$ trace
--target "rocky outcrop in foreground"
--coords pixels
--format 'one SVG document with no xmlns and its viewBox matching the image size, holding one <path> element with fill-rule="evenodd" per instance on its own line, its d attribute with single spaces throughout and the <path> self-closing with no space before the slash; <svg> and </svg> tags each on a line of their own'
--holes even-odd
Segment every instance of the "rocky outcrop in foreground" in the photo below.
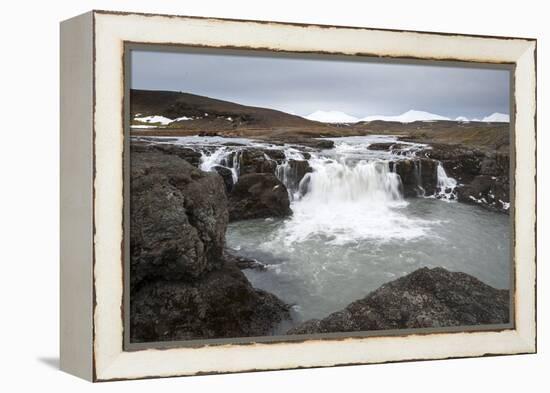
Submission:
<svg viewBox="0 0 550 393">
<path fill-rule="evenodd" d="M 132 147 L 130 197 L 131 220 L 130 227 L 131 260 L 130 269 L 130 327 L 131 341 L 135 342 L 253 336 L 269 334 L 276 325 L 289 317 L 288 306 L 273 295 L 252 287 L 235 262 L 224 255 L 225 233 L 228 221 L 227 199 L 222 178 L 215 173 L 206 173 L 194 167 L 179 155 L 142 145 L 136 145 Z"/>
<path fill-rule="evenodd" d="M 334 313 L 321 320 L 313 319 L 305 322 L 287 332 L 287 334 L 306 334 L 416 328 L 442 327 L 508 323 L 509 319 L 509 291 L 496 289 L 465 273 L 451 272 L 441 268 L 421 268 L 401 278 L 383 285 L 360 300 L 355 301 L 342 310 Z"/>
</svg>

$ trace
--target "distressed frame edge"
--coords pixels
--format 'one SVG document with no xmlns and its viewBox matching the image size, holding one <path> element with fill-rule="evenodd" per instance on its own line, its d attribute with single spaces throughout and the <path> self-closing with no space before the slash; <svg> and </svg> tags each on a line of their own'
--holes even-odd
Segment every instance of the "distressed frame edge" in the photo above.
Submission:
<svg viewBox="0 0 550 393">
<path fill-rule="evenodd" d="M 60 170 L 60 257 L 59 288 L 60 322 L 59 339 L 60 369 L 68 373 L 90 381 L 95 380 L 95 371 L 93 361 L 93 289 L 93 181 L 94 174 L 93 155 L 93 119 L 94 41 L 93 26 L 94 12 L 88 12 L 60 22 Z"/>
<path fill-rule="evenodd" d="M 457 33 L 435 31 L 385 28 L 375 27 L 369 27 L 350 25 L 334 25 L 318 23 L 295 22 L 277 21 L 253 19 L 213 17 L 208 17 L 193 15 L 154 13 L 131 11 L 119 11 L 100 9 L 95 9 L 91 11 L 95 14 L 129 16 L 163 17 L 167 18 L 188 19 L 211 21 L 229 22 L 261 24 L 292 26 L 305 28 L 310 27 L 316 27 L 326 29 L 348 29 L 365 30 L 385 32 L 410 33 L 417 33 L 423 35 L 430 34 L 454 37 L 460 37 L 483 38 L 509 40 L 514 40 L 537 41 L 537 38 L 533 37 L 505 36 L 479 34 Z"/>
<path fill-rule="evenodd" d="M 516 335 L 516 337 L 522 345 L 523 350 L 512 352 L 509 354 L 524 353 L 531 353 L 536 352 L 536 315 L 534 315 L 534 332 L 525 332 L 522 328 L 521 331 L 526 334 Z M 96 380 L 107 380 L 126 379 L 143 378 L 167 376 L 188 375 L 193 375 L 202 374 L 200 371 L 189 374 L 181 373 L 174 373 L 166 375 L 153 375 L 122 377 L 113 376 L 109 377 L 107 372 L 105 374 L 102 372 L 108 370 L 103 369 L 99 378 L 93 378 Z M 533 43 L 531 50 L 535 53 L 534 76 L 535 81 L 534 85 L 534 89 L 536 89 L 536 40 L 527 39 L 526 44 Z M 528 131 L 532 131 L 535 138 L 535 148 L 536 150 L 536 97 L 532 97 L 532 91 L 530 92 L 531 98 L 535 98 L 533 101 L 534 107 L 534 121 L 533 128 Z M 395 361 L 423 360 L 449 358 L 449 356 L 429 356 L 431 357 L 420 359 L 416 358 L 412 359 L 403 358 Z M 502 352 L 472 355 L 462 355 L 456 357 L 465 357 L 506 354 L 504 351 Z M 233 372 L 254 371 L 252 370 L 231 370 L 227 371 L 215 371 L 211 373 Z M 392 359 L 388 361 L 375 361 L 371 362 L 367 361 L 358 364 L 393 362 Z M 322 366 L 308 365 L 304 367 L 316 367 L 335 366 L 340 364 L 331 364 L 329 365 L 320 365 Z M 293 368 L 300 368 L 300 366 L 281 367 L 280 369 Z M 113 366 L 121 359 L 119 357 L 113 360 Z M 276 25 L 289 25 L 283 23 L 273 22 Z M 525 52 L 528 52 L 530 45 L 527 45 Z M 536 234 L 536 227 L 532 229 L 535 231 L 531 234 Z M 535 269 L 535 273 L 534 280 L 536 280 L 536 266 Z M 536 161 L 535 163 L 535 177 L 536 175 Z M 533 218 L 536 224 L 536 215 Z M 450 34 L 453 36 L 462 36 L 460 35 Z M 535 178 L 534 186 L 536 187 L 536 180 Z M 193 17 L 185 17 L 186 19 L 190 18 L 193 19 Z M 501 37 L 497 37 L 497 39 L 504 39 Z M 426 33 L 429 34 L 438 34 L 436 33 Z M 348 364 L 357 364 L 355 363 L 345 363 Z M 536 291 L 535 296 L 534 300 L 536 300 Z M 109 13 L 107 14 L 111 15 L 114 13 Z M 208 20 L 212 18 L 204 18 Z M 399 34 L 399 32 L 395 32 L 395 34 Z M 461 35 L 465 37 L 469 35 Z M 535 200 L 535 208 L 536 206 L 536 198 Z M 536 249 L 535 251 L 535 259 L 536 257 Z M 170 16 L 172 19 L 174 16 Z"/>
</svg>

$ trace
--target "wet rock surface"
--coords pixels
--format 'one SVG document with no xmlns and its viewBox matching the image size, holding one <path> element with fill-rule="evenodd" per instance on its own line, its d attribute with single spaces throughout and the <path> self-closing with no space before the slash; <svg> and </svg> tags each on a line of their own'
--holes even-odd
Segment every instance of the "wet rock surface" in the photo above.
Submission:
<svg viewBox="0 0 550 393">
<path fill-rule="evenodd" d="M 219 175 L 220 175 L 223 180 L 225 187 L 226 193 L 230 193 L 234 185 L 233 174 L 231 170 L 226 167 L 218 165 L 217 165 L 213 167 L 214 171 Z"/>
<path fill-rule="evenodd" d="M 260 271 L 267 271 L 267 266 L 263 263 L 255 259 L 239 255 L 235 255 L 237 254 L 226 250 L 224 253 L 224 258 L 225 260 L 235 264 L 240 270 L 247 269 L 252 269 Z"/>
<path fill-rule="evenodd" d="M 400 177 L 403 188 L 403 196 L 407 198 L 421 196 L 429 196 L 435 194 L 437 187 L 437 161 L 425 158 L 410 158 L 412 159 L 401 160 L 391 163 L 391 167 Z"/>
<path fill-rule="evenodd" d="M 447 174 L 458 181 L 457 194 L 459 202 L 475 204 L 491 209 L 507 213 L 509 212 L 510 192 L 510 158 L 508 152 L 482 150 L 455 145 L 433 144 L 432 149 L 422 152 L 427 157 L 441 162 Z"/>
<path fill-rule="evenodd" d="M 131 152 L 146 152 L 157 151 L 177 156 L 183 159 L 192 165 L 196 167 L 200 166 L 201 155 L 200 153 L 190 148 L 168 143 L 163 144 L 155 143 L 150 143 L 146 141 L 140 142 L 132 141 L 131 146 Z"/>
<path fill-rule="evenodd" d="M 315 319 L 307 321 L 288 331 L 287 334 L 310 334 L 334 332 L 345 332 L 416 328 L 426 328 L 508 323 L 510 316 L 510 300 L 508 290 L 496 289 L 465 273 L 451 272 L 442 268 L 422 268 L 403 277 L 385 284 L 365 297 L 350 304 L 343 310 L 336 312 L 321 320 Z"/>
<path fill-rule="evenodd" d="M 197 169 L 179 155 L 154 148 L 132 147 L 130 205 L 130 255 L 130 307 L 131 341 L 136 342 L 267 335 L 281 320 L 289 318 L 288 306 L 273 295 L 252 287 L 233 259 L 224 255 L 225 233 L 228 221 L 227 199 L 222 177 L 214 173 L 207 173 Z"/>
<path fill-rule="evenodd" d="M 313 171 L 307 160 L 301 160 L 289 159 L 286 164 L 282 165 L 277 168 L 277 177 L 283 180 L 283 183 L 286 184 L 288 189 L 293 192 L 297 191 L 300 187 L 301 182 L 307 174 Z M 305 190 L 303 190 L 302 195 L 305 195 Z M 304 186 L 303 188 L 308 188 Z"/>
<path fill-rule="evenodd" d="M 253 173 L 240 176 L 229 196 L 229 217 L 230 221 L 258 218 L 277 217 L 286 217 L 292 214 L 288 193 L 286 188 L 282 182 L 272 173 Z"/>
<path fill-rule="evenodd" d="M 243 175 L 254 173 L 274 173 L 277 163 L 267 155 L 263 150 L 259 149 L 246 149 L 240 152 L 238 159 L 240 160 L 240 174 Z"/>
<path fill-rule="evenodd" d="M 223 191 L 223 182 L 217 174 L 202 172 L 177 155 L 165 153 L 156 149 L 142 151 L 133 149 L 131 164 L 130 222 L 131 264 L 132 284 L 137 285 L 146 277 L 154 277 L 166 279 L 181 279 L 198 276 L 219 264 L 225 243 L 225 233 L 228 221 L 227 200 Z"/>
<path fill-rule="evenodd" d="M 396 151 L 401 150 L 407 147 L 407 145 L 394 142 L 381 142 L 379 143 L 373 143 L 369 145 L 368 149 L 371 150 L 375 150 L 379 151 L 381 150 Z"/>
</svg>

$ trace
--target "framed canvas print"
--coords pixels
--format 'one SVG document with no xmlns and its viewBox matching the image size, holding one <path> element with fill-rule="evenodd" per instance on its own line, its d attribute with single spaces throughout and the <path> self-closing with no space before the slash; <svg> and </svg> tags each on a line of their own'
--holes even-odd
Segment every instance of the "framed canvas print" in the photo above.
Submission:
<svg viewBox="0 0 550 393">
<path fill-rule="evenodd" d="M 94 11 L 61 23 L 61 369 L 89 380 L 100 381 L 496 355 L 535 353 L 536 349 L 536 43 L 535 39 L 481 36 Z"/>
</svg>

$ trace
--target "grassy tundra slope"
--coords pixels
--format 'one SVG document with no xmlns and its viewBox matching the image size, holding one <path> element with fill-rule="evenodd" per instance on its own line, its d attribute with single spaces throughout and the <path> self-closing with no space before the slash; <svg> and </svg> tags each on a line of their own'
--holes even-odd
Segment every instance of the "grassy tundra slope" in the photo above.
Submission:
<svg viewBox="0 0 550 393">
<path fill-rule="evenodd" d="M 509 146 L 509 123 L 501 123 L 438 121 L 419 121 L 408 123 L 381 121 L 361 122 L 353 124 L 329 124 L 313 121 L 294 115 L 271 109 L 241 105 L 235 103 L 187 93 L 166 91 L 131 90 L 130 107 L 132 125 L 137 126 L 132 128 L 132 135 L 181 136 L 205 133 L 233 136 L 245 136 L 283 141 L 324 136 L 330 137 L 377 134 L 399 135 L 402 139 L 421 142 L 457 145 L 486 150 L 507 151 Z M 188 120 L 173 121 L 168 124 L 151 123 L 135 120 L 149 116 L 161 116 L 173 120 L 184 117 Z M 144 125 L 148 128 L 137 128 Z"/>
<path fill-rule="evenodd" d="M 155 134 L 176 135 L 189 135 L 198 131 L 222 133 L 227 135 L 260 134 L 276 129 L 313 129 L 325 130 L 333 127 L 321 123 L 312 121 L 280 111 L 265 108 L 246 106 L 235 103 L 187 93 L 163 91 L 131 90 L 130 103 L 130 110 L 134 125 L 147 124 L 134 119 L 150 116 L 161 116 L 171 119 L 187 118 L 186 120 L 174 121 L 167 125 L 157 124 L 163 128 L 155 130 Z M 149 128 L 147 133 L 151 133 Z"/>
</svg>

